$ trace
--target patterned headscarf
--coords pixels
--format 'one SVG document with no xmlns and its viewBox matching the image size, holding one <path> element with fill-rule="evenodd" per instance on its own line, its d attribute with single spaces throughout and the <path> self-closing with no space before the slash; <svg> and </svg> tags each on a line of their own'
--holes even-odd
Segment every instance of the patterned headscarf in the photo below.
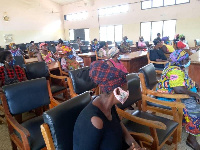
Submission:
<svg viewBox="0 0 200 150">
<path fill-rule="evenodd" d="M 189 54 L 183 50 L 176 50 L 170 54 L 170 57 L 171 65 L 174 65 L 181 66 L 180 62 L 183 60 L 188 58 L 189 56 Z"/>
<path fill-rule="evenodd" d="M 90 66 L 90 70 L 89 74 L 90 76 L 96 84 L 98 84 L 102 92 L 106 92 L 108 93 L 115 89 L 115 88 L 123 86 L 127 81 L 126 80 L 126 73 L 114 67 L 110 67 L 107 63 L 101 60 L 93 62 Z"/>
<path fill-rule="evenodd" d="M 119 49 L 115 47 L 112 47 L 108 52 L 109 57 L 113 58 L 118 52 L 119 54 Z"/>
</svg>

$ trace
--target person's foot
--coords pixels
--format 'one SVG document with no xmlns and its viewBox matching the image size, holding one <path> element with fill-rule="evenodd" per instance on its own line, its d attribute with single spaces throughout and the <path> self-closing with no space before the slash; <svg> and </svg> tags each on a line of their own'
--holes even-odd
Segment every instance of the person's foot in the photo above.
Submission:
<svg viewBox="0 0 200 150">
<path fill-rule="evenodd" d="M 186 144 L 194 150 L 200 150 L 200 146 L 196 139 L 196 137 L 190 134 L 189 134 L 186 141 Z"/>
</svg>

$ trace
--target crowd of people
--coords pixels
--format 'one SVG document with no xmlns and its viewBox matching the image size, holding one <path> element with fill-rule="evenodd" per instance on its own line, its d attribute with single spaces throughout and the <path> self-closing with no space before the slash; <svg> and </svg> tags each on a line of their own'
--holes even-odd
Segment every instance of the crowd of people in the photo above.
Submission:
<svg viewBox="0 0 200 150">
<path fill-rule="evenodd" d="M 127 88 L 126 76 L 128 72 L 124 65 L 120 61 L 121 57 L 120 54 L 130 52 L 130 47 L 127 36 L 124 36 L 120 46 L 116 43 L 110 50 L 106 42 L 99 43 L 96 38 L 91 43 L 91 51 L 97 51 L 99 57 L 104 57 L 106 60 L 98 60 L 93 62 L 90 67 L 89 76 L 100 88 L 101 94 L 94 98 L 79 115 L 74 126 L 73 143 L 73 149 L 76 150 L 84 149 L 91 150 L 101 149 L 116 150 L 143 150 L 134 139 L 120 120 L 120 119 L 116 111 L 115 105 L 119 103 L 124 104 L 130 94 Z M 182 100 L 186 107 L 183 109 L 184 115 L 183 123 L 186 129 L 189 134 L 186 141 L 189 146 L 194 149 L 200 149 L 200 146 L 196 139 L 196 136 L 200 135 L 200 106 L 199 101 L 200 97 L 197 93 L 199 90 L 199 85 L 192 80 L 184 70 L 190 66 L 189 54 L 183 50 L 188 47 L 186 40 L 184 35 L 176 35 L 174 41 L 176 44 L 178 49 L 174 49 L 168 37 L 163 37 L 158 33 L 153 42 L 155 46 L 151 49 L 149 49 L 150 56 L 150 60 L 160 62 L 169 61 L 166 65 L 154 64 L 155 67 L 164 69 L 157 85 L 157 92 L 168 94 L 186 94 L 193 98 L 189 100 Z M 62 40 L 59 38 L 55 53 L 48 50 L 46 43 L 40 43 L 39 47 L 35 46 L 34 41 L 30 42 L 29 50 L 38 58 L 38 61 L 44 61 L 47 63 L 60 60 L 62 68 L 65 72 L 80 68 L 81 66 L 77 61 L 77 56 L 75 51 L 70 45 L 64 45 Z M 13 43 L 10 46 L 10 51 L 4 51 L 0 53 L 0 63 L 4 64 L 0 68 L 0 92 L 2 92 L 2 86 L 20 82 L 27 80 L 23 69 L 15 65 L 13 57 L 24 55 L 22 51 Z M 138 47 L 143 48 L 148 48 L 141 35 L 138 42 Z M 175 99 L 156 97 L 162 101 L 168 101 L 173 102 Z M 77 38 L 77 44 L 82 45 L 80 38 Z M 169 57 L 168 57 L 164 54 L 169 54 Z"/>
</svg>

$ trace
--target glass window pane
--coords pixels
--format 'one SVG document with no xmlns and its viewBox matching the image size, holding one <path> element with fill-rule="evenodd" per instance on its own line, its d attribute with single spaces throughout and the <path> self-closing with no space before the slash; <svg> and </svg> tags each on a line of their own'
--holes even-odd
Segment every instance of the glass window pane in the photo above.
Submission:
<svg viewBox="0 0 200 150">
<path fill-rule="evenodd" d="M 151 39 L 152 41 L 157 37 L 157 33 L 160 33 L 161 34 L 161 38 L 162 36 L 163 22 L 164 21 L 159 21 L 157 22 L 152 22 L 152 34 L 150 35 L 152 35 Z"/>
<path fill-rule="evenodd" d="M 114 26 L 108 26 L 107 29 L 107 40 L 105 41 L 114 41 Z"/>
<path fill-rule="evenodd" d="M 142 35 L 145 41 L 150 41 L 151 31 L 151 22 L 147 22 L 145 23 L 141 23 L 141 37 Z"/>
<path fill-rule="evenodd" d="M 74 31 L 75 30 L 71 29 L 69 31 L 69 36 L 70 40 L 74 40 Z"/>
<path fill-rule="evenodd" d="M 120 12 L 128 12 L 129 6 L 130 5 L 121 5 L 119 8 Z"/>
<path fill-rule="evenodd" d="M 152 3 L 153 1 L 152 6 L 153 7 L 158 7 L 163 6 L 163 0 L 153 0 Z"/>
<path fill-rule="evenodd" d="M 169 36 L 169 40 L 173 40 L 175 34 L 176 26 L 176 20 L 167 20 L 169 21 L 164 21 L 163 32 L 163 37 L 168 36 Z"/>
<path fill-rule="evenodd" d="M 100 27 L 100 41 L 107 41 L 107 30 L 106 32 L 107 28 L 105 27 Z"/>
<path fill-rule="evenodd" d="M 89 29 L 84 29 L 85 33 L 85 41 L 90 41 L 89 34 Z"/>
<path fill-rule="evenodd" d="M 176 0 L 176 4 L 186 3 L 190 1 L 188 0 Z"/>
<path fill-rule="evenodd" d="M 115 41 L 121 41 L 122 39 L 122 25 L 119 25 L 115 26 Z"/>
<path fill-rule="evenodd" d="M 152 8 L 151 7 L 151 0 L 150 1 L 146 1 L 142 2 L 142 9 Z"/>
<path fill-rule="evenodd" d="M 164 0 L 164 6 L 173 5 L 175 4 L 175 0 Z"/>
</svg>

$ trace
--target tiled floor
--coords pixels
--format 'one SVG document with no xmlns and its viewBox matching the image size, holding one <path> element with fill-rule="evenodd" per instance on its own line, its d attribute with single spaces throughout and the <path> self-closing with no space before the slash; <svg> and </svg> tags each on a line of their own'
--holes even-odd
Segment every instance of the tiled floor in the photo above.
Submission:
<svg viewBox="0 0 200 150">
<path fill-rule="evenodd" d="M 11 145 L 10 140 L 8 134 L 7 126 L 5 125 L 0 125 L 0 150 L 11 150 Z M 178 150 L 192 150 L 192 149 L 188 147 L 185 143 L 188 133 L 184 132 L 186 131 L 184 129 L 182 135 L 182 140 L 180 144 L 178 146 Z M 162 150 L 169 150 L 173 149 L 173 144 L 172 146 L 166 145 L 165 145 Z M 200 137 L 197 137 L 199 144 L 200 142 Z"/>
</svg>

